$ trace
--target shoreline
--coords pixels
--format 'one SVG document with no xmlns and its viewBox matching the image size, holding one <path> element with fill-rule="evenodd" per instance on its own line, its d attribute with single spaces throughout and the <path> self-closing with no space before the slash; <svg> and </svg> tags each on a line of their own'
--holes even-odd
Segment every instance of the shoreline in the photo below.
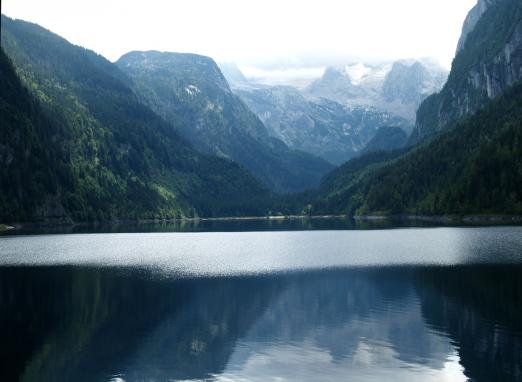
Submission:
<svg viewBox="0 0 522 382">
<path fill-rule="evenodd" d="M 226 217 L 206 217 L 184 218 L 158 219 L 119 219 L 103 221 L 92 221 L 80 222 L 62 221 L 22 222 L 6 224 L 0 224 L 0 233 L 4 233 L 11 230 L 19 230 L 34 227 L 47 227 L 51 228 L 68 227 L 96 226 L 105 225 L 161 224 L 168 223 L 185 223 L 210 222 L 214 221 L 218 222 L 235 221 L 275 221 L 315 219 L 344 219 L 349 217 L 346 215 L 277 215 L 273 216 L 248 216 Z M 5 227 L 4 231 L 1 227 Z"/>
<path fill-rule="evenodd" d="M 383 221 L 387 220 L 406 221 L 419 221 L 450 224 L 453 223 L 522 223 L 522 215 L 489 215 L 483 214 L 471 215 L 426 215 L 404 214 L 397 215 L 368 215 L 354 216 L 353 219 L 360 221 Z"/>
<path fill-rule="evenodd" d="M 167 219 L 118 219 L 106 221 L 91 221 L 83 222 L 59 221 L 28 222 L 12 223 L 8 224 L 0 223 L 0 233 L 5 233 L 11 231 L 15 231 L 30 228 L 37 228 L 82 227 L 112 225 L 135 225 L 179 223 L 216 222 L 271 221 L 346 219 L 351 219 L 357 222 L 384 222 L 388 221 L 407 222 L 425 222 L 438 223 L 442 225 L 457 224 L 522 224 L 522 215 L 434 215 L 419 215 L 409 214 L 387 215 L 366 215 L 350 216 L 345 214 L 339 215 L 328 214 L 326 215 L 292 215 L 258 216 L 216 217 L 177 218 Z"/>
</svg>

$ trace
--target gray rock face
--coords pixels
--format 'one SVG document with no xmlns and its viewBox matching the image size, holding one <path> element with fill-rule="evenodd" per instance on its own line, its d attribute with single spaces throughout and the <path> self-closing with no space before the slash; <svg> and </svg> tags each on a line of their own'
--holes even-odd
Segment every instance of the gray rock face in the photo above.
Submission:
<svg viewBox="0 0 522 382">
<path fill-rule="evenodd" d="M 490 5 L 498 0 L 479 0 L 478 2 L 472 9 L 468 14 L 465 20 L 462 28 L 462 32 L 457 45 L 457 53 L 462 50 L 464 46 L 469 33 L 471 33 L 479 20 Z"/>
<path fill-rule="evenodd" d="M 510 38 L 500 51 L 490 60 L 483 60 L 469 72 L 468 81 L 474 89 L 485 89 L 488 98 L 492 99 L 502 94 L 505 89 L 512 86 L 522 78 L 522 19 L 515 26 Z M 488 7 L 495 1 L 485 1 L 479 1 L 476 7 L 484 8 L 482 15 Z M 469 14 L 476 13 L 475 8 Z M 464 114 L 466 114 L 466 108 L 463 108 Z"/>
<path fill-rule="evenodd" d="M 401 62 L 394 63 L 391 70 L 386 76 L 382 89 L 382 96 L 386 102 L 393 102 L 397 100 L 404 104 L 413 104 L 418 106 L 425 98 L 435 91 L 440 90 L 446 78 L 445 72 L 442 71 L 433 73 L 429 71 L 427 67 L 417 61 L 411 65 Z"/>
<path fill-rule="evenodd" d="M 254 89 L 234 90 L 261 119 L 272 136 L 280 139 L 292 148 L 308 152 L 321 157 L 335 164 L 340 164 L 360 154 L 369 141 L 373 138 L 380 127 L 385 126 L 396 126 L 408 129 L 409 123 L 404 119 L 371 107 L 351 106 L 345 106 L 333 101 L 325 99 L 314 100 L 308 99 L 296 88 L 279 86 Z M 382 140 L 383 149 L 396 147 L 387 147 L 385 140 Z"/>
<path fill-rule="evenodd" d="M 495 57 L 491 63 L 483 63 L 485 82 L 487 94 L 490 99 L 494 98 L 501 94 L 506 88 L 510 87 L 522 79 L 522 20 L 518 22 L 510 39 L 501 52 Z"/>
</svg>

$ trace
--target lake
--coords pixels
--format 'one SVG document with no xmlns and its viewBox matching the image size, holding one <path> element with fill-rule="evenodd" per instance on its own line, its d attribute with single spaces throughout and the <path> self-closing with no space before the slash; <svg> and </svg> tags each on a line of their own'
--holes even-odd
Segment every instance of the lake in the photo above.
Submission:
<svg viewBox="0 0 522 382">
<path fill-rule="evenodd" d="M 522 227 L 423 227 L 357 226 L 343 221 L 318 222 L 213 222 L 195 226 L 124 226 L 77 230 L 72 233 L 43 232 L 0 236 L 0 381 L 336 381 L 522 381 Z"/>
</svg>

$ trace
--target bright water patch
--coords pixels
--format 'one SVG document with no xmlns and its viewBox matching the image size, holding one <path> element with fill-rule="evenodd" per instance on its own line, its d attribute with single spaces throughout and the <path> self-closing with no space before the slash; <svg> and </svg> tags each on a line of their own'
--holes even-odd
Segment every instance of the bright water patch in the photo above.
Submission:
<svg viewBox="0 0 522 382">
<path fill-rule="evenodd" d="M 491 263 L 522 263 L 522 227 L 497 227 L 493 228 L 452 228 L 408 229 L 365 231 L 239 232 L 169 233 L 97 234 L 18 236 L 0 238 L 0 265 L 77 265 L 139 267 L 183 275 L 231 275 L 267 273 L 285 271 L 347 267 L 405 265 L 445 265 Z"/>
</svg>

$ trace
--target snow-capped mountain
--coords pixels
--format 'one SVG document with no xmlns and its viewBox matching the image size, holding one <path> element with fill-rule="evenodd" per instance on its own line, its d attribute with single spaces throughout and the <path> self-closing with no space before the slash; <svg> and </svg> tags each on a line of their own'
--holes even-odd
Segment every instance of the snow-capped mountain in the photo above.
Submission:
<svg viewBox="0 0 522 382">
<path fill-rule="evenodd" d="M 446 80 L 447 72 L 436 63 L 429 60 L 402 60 L 393 63 L 374 65 L 359 63 L 328 67 L 324 71 L 323 75 L 302 89 L 291 86 L 270 86 L 245 76 L 237 66 L 229 64 L 222 64 L 221 68 L 232 89 L 264 123 L 270 135 L 281 140 L 291 148 L 305 151 L 321 157 L 335 164 L 340 164 L 363 153 L 366 145 L 375 137 L 381 127 L 400 127 L 406 134 L 410 133 L 415 122 L 416 111 L 420 103 L 429 95 L 440 90 Z M 387 146 L 388 135 L 382 135 L 379 141 L 379 149 L 395 149 L 398 144 L 392 142 Z"/>
<path fill-rule="evenodd" d="M 371 65 L 360 63 L 326 68 L 323 76 L 312 83 L 305 89 L 305 93 L 310 97 L 330 99 L 345 105 L 363 105 L 372 106 L 382 110 L 390 112 L 414 122 L 416 110 L 420 104 L 427 96 L 440 90 L 446 81 L 447 71 L 431 60 L 401 60 L 391 64 Z"/>
</svg>

